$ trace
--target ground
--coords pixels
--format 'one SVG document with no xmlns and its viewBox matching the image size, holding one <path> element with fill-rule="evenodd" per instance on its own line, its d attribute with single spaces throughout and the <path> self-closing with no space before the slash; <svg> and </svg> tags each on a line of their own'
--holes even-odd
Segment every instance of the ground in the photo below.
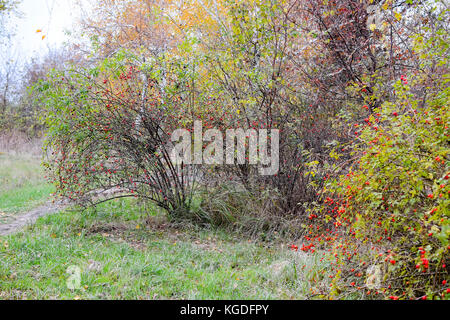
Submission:
<svg viewBox="0 0 450 320">
<path fill-rule="evenodd" d="M 49 195 L 54 189 L 45 182 L 37 158 L 2 154 L 0 158 L 0 255 L 0 299 L 304 299 L 321 290 L 327 283 L 324 273 L 326 266 L 322 265 L 318 257 L 292 251 L 285 241 L 262 242 L 218 229 L 214 230 L 170 223 L 154 208 L 143 207 L 133 200 L 119 200 L 106 203 L 94 209 L 84 210 L 52 203 Z M 80 270 L 80 285 L 73 289 L 67 282 L 74 270 Z"/>
</svg>

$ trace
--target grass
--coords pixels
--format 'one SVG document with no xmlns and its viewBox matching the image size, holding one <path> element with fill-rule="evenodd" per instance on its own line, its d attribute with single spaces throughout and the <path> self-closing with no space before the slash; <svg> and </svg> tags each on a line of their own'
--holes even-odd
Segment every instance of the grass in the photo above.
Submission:
<svg viewBox="0 0 450 320">
<path fill-rule="evenodd" d="M 49 195 L 55 189 L 49 184 L 45 182 L 43 170 L 40 165 L 40 160 L 30 156 L 26 157 L 22 156 L 13 156 L 5 154 L 0 154 L 0 212 L 11 214 L 22 212 L 42 203 L 47 199 Z"/>
<path fill-rule="evenodd" d="M 319 257 L 291 251 L 283 241 L 260 242 L 218 229 L 213 230 L 191 226 L 177 226 L 166 221 L 163 215 L 154 208 L 145 207 L 133 200 L 122 199 L 105 203 L 94 209 L 84 211 L 73 209 L 40 218 L 35 224 L 9 236 L 0 236 L 0 299 L 300 299 L 307 298 L 312 291 L 318 291 L 329 284 L 326 275 L 328 267 L 319 261 Z M 35 160 L 1 158 L 0 179 L 3 183 L 0 193 L 2 210 L 17 212 L 43 201 L 52 188 L 44 183 Z M 80 270 L 80 287 L 71 290 L 67 284 L 71 270 Z"/>
<path fill-rule="evenodd" d="M 67 299 L 81 298 L 86 299 L 297 299 L 306 298 L 311 288 L 307 278 L 317 275 L 321 267 L 316 258 L 290 251 L 286 246 L 251 241 L 217 230 L 195 229 L 179 229 L 164 221 L 159 215 L 140 219 L 137 214 L 136 205 L 129 201 L 121 200 L 102 205 L 97 211 L 68 211 L 42 218 L 34 225 L 17 234 L 7 237 L 0 237 L 0 298 Z M 81 289 L 70 290 L 66 284 L 69 275 L 67 271 L 69 266 L 77 266 L 81 272 Z M 305 264 L 309 272 L 299 272 Z"/>
</svg>

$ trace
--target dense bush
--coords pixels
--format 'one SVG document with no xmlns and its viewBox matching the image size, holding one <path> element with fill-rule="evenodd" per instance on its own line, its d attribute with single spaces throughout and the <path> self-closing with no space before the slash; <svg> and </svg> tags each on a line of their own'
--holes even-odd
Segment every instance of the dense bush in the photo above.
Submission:
<svg viewBox="0 0 450 320">
<path fill-rule="evenodd" d="M 45 81 L 40 82 L 38 87 L 42 100 L 46 105 L 48 133 L 45 148 L 48 160 L 44 163 L 49 171 L 49 176 L 57 187 L 57 194 L 83 205 L 93 204 L 119 197 L 135 197 L 153 201 L 168 211 L 170 215 L 175 216 L 188 212 L 196 177 L 196 170 L 194 166 L 172 164 L 170 157 L 170 134 L 176 129 L 184 127 L 183 114 L 189 107 L 189 89 L 181 75 L 166 69 L 165 74 L 166 84 L 163 88 L 155 70 L 151 75 L 149 71 L 138 70 L 122 58 L 106 60 L 100 67 L 82 71 L 72 70 L 54 73 Z"/>
<path fill-rule="evenodd" d="M 436 44 L 440 37 L 422 47 L 423 62 L 421 71 L 403 75 L 394 84 L 392 90 L 396 95 L 391 100 L 384 103 L 364 120 L 366 124 L 354 126 L 353 132 L 356 137 L 350 145 L 352 159 L 337 178 L 330 178 L 323 191 L 324 197 L 322 216 L 330 233 L 313 232 L 314 236 L 307 237 L 315 242 L 330 242 L 336 265 L 337 277 L 330 295 L 337 294 L 344 285 L 370 291 L 393 299 L 404 298 L 448 298 L 448 289 L 450 254 L 450 209 L 450 164 L 449 159 L 450 145 L 448 124 L 450 120 L 448 77 L 446 72 L 447 58 Z M 430 78 L 427 60 L 438 56 L 441 64 L 434 68 L 434 74 Z"/>
</svg>

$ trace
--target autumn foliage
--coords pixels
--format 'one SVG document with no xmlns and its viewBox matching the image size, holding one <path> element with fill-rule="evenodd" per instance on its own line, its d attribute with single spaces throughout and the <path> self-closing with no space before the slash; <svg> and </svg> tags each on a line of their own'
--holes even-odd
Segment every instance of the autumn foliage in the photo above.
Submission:
<svg viewBox="0 0 450 320">
<path fill-rule="evenodd" d="M 448 25 L 448 11 L 440 1 L 406 1 L 302 0 L 147 1 L 98 1 L 93 15 L 83 20 L 83 29 L 91 38 L 93 58 L 88 65 L 53 72 L 35 87 L 46 108 L 46 124 L 48 128 L 46 167 L 59 195 L 86 206 L 117 197 L 134 197 L 155 202 L 172 217 L 204 222 L 236 223 L 242 215 L 251 216 L 262 233 L 270 229 L 282 230 L 288 221 L 302 237 L 302 244 L 291 248 L 314 254 L 320 252 L 331 267 L 331 286 L 318 288 L 310 295 L 331 298 L 352 296 L 379 299 L 448 299 L 449 261 L 450 256 L 449 191 Z M 169 158 L 171 132 L 179 128 L 192 129 L 194 120 L 201 120 L 207 128 L 280 129 L 280 171 L 274 176 L 261 176 L 250 163 L 223 166 L 205 165 L 174 165 Z M 232 185 L 234 192 L 225 192 Z"/>
</svg>

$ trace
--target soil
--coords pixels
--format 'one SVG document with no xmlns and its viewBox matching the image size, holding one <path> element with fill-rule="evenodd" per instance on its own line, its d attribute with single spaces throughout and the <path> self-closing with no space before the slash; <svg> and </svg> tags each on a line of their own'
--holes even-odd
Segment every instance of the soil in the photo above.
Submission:
<svg viewBox="0 0 450 320">
<path fill-rule="evenodd" d="M 49 202 L 26 213 L 18 215 L 14 218 L 14 220 L 6 224 L 0 224 L 0 236 L 8 235 L 18 231 L 25 227 L 25 226 L 33 224 L 38 218 L 46 215 L 55 213 L 61 210 L 65 206 L 61 203 L 55 203 Z"/>
</svg>

